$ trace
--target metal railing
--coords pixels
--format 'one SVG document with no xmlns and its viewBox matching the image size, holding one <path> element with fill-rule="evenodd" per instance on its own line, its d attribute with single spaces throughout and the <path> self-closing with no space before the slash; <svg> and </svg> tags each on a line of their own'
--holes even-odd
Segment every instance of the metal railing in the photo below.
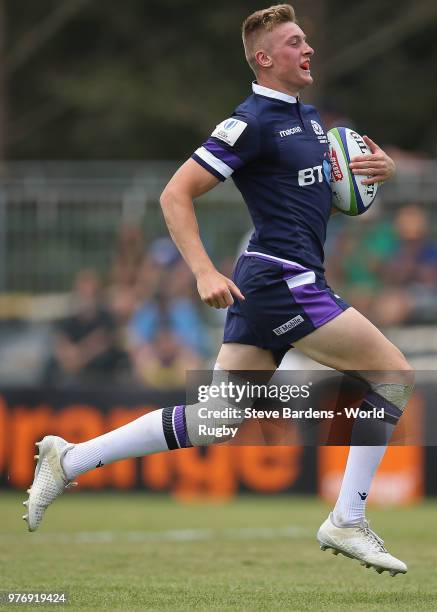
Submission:
<svg viewBox="0 0 437 612">
<path fill-rule="evenodd" d="M 135 223 L 141 226 L 148 240 L 167 234 L 158 201 L 162 189 L 178 165 L 174 162 L 16 162 L 8 165 L 0 180 L 0 292 L 53 293 L 69 290 L 75 272 L 84 267 L 94 267 L 104 273 L 110 264 L 117 233 L 123 222 Z M 233 255 L 241 238 L 251 225 L 249 216 L 239 193 L 230 180 L 205 195 L 196 210 L 205 244 L 213 257 Z M 437 212 L 432 208 L 437 201 L 437 161 L 418 161 L 400 163 L 397 178 L 383 187 L 384 214 L 389 214 L 393 207 L 413 201 L 419 201 L 431 209 L 433 221 L 437 222 Z"/>
</svg>

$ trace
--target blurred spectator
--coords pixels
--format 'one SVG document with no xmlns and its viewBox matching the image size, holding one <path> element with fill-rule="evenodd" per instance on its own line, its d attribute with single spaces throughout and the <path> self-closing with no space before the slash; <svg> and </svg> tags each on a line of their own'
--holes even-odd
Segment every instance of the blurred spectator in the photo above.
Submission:
<svg viewBox="0 0 437 612">
<path fill-rule="evenodd" d="M 424 209 L 416 204 L 411 204 L 400 209 L 395 219 L 395 226 L 398 238 L 398 247 L 393 255 L 384 266 L 384 278 L 388 288 L 380 294 L 377 310 L 378 320 L 381 324 L 392 325 L 407 323 L 428 323 L 437 321 L 437 243 L 430 238 L 430 222 Z"/>
<path fill-rule="evenodd" d="M 416 204 L 411 204 L 400 209 L 395 219 L 395 225 L 399 240 L 398 248 L 386 267 L 386 274 L 390 281 L 398 285 L 413 284 L 417 283 L 434 286 L 437 280 L 437 244 L 429 236 L 430 222 L 424 209 Z"/>
<path fill-rule="evenodd" d="M 160 321 L 150 341 L 135 343 L 132 349 L 133 360 L 137 376 L 146 385 L 157 388 L 177 388 L 185 385 L 187 371 L 202 368 L 202 359 L 191 348 L 184 344 L 173 330 L 170 321 L 166 319 L 165 314 L 160 312 Z"/>
<path fill-rule="evenodd" d="M 389 221 L 379 219 L 376 212 L 371 209 L 358 220 L 344 224 L 334 238 L 334 242 L 330 246 L 327 264 L 327 275 L 334 288 L 341 293 L 361 312 L 366 316 L 372 318 L 374 298 L 384 285 L 383 271 L 387 259 L 392 257 L 398 247 L 398 238 L 392 225 Z"/>
<path fill-rule="evenodd" d="M 378 325 L 383 326 L 437 322 L 437 242 L 430 237 L 431 225 L 424 208 L 416 204 L 410 204 L 397 211 L 393 222 L 377 219 L 370 209 L 354 226 L 346 223 L 334 238 L 327 261 L 327 272 L 334 287 L 359 310 Z"/>
<path fill-rule="evenodd" d="M 139 279 L 138 292 L 141 301 L 129 324 L 129 341 L 130 353 L 136 374 L 140 380 L 152 386 L 177 386 L 184 383 L 186 370 L 200 368 L 207 351 L 207 339 L 205 327 L 199 315 L 195 299 L 196 291 L 192 275 L 170 239 L 159 239 L 152 244 L 144 260 Z"/>
<path fill-rule="evenodd" d="M 82 382 L 87 382 L 107 379 L 108 375 L 112 376 L 123 369 L 126 364 L 126 357 L 118 346 L 116 333 L 115 322 L 103 305 L 101 297 L 101 288 L 99 278 L 94 270 L 82 270 L 76 278 L 72 295 L 72 314 L 60 323 L 56 332 L 55 348 L 53 358 L 48 369 L 47 376 L 51 383 Z"/>
<path fill-rule="evenodd" d="M 122 349 L 127 359 L 129 360 L 128 354 L 129 352 L 129 323 L 136 309 L 138 300 L 134 286 L 128 285 L 115 284 L 108 288 L 106 295 L 106 301 L 109 313 L 113 321 L 116 328 L 116 334 L 118 346 Z M 132 372 L 132 367 L 127 368 Z"/>
<path fill-rule="evenodd" d="M 108 309 L 117 327 L 117 333 L 120 345 L 128 354 L 129 348 L 129 324 L 137 308 L 138 303 L 154 295 L 159 278 L 159 271 L 157 267 L 150 264 L 149 258 L 144 257 L 145 248 L 143 234 L 140 227 L 131 223 L 121 225 L 117 238 L 112 266 L 110 272 L 110 285 L 106 291 Z M 140 296 L 138 292 L 140 276 L 142 280 Z"/>
<path fill-rule="evenodd" d="M 143 232 L 139 226 L 131 224 L 124 224 L 120 228 L 116 243 L 114 257 L 111 272 L 111 280 L 114 285 L 119 286 L 131 286 L 136 283 L 139 270 L 144 254 L 145 247 L 144 244 Z"/>
</svg>

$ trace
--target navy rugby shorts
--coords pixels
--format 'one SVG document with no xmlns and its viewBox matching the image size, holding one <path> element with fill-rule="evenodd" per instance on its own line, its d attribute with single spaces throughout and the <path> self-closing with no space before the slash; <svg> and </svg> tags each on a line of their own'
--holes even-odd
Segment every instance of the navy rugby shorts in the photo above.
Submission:
<svg viewBox="0 0 437 612">
<path fill-rule="evenodd" d="M 268 255 L 246 251 L 239 259 L 234 271 L 233 280 L 246 298 L 243 302 L 235 299 L 234 304 L 228 308 L 224 332 L 224 343 L 238 343 L 252 345 L 271 350 L 278 366 L 294 342 L 302 338 L 336 317 L 351 306 L 335 294 L 327 284 L 325 277 L 295 262 Z"/>
</svg>

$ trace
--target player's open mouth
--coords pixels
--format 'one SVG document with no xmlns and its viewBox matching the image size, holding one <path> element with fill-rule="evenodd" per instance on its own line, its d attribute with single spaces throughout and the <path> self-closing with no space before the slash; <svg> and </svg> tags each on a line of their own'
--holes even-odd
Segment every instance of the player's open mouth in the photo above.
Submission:
<svg viewBox="0 0 437 612">
<path fill-rule="evenodd" d="M 300 66 L 303 70 L 308 71 L 310 70 L 310 62 L 308 61 L 303 62 Z"/>
</svg>

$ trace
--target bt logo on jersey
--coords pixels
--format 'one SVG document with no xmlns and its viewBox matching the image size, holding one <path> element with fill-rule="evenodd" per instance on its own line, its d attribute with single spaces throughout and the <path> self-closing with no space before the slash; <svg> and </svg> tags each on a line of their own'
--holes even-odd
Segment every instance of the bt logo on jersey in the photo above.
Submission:
<svg viewBox="0 0 437 612">
<path fill-rule="evenodd" d="M 299 186 L 308 186 L 313 184 L 316 182 L 323 182 L 324 178 L 323 173 L 323 169 L 322 165 L 307 168 L 299 171 L 298 176 L 298 180 Z"/>
</svg>

